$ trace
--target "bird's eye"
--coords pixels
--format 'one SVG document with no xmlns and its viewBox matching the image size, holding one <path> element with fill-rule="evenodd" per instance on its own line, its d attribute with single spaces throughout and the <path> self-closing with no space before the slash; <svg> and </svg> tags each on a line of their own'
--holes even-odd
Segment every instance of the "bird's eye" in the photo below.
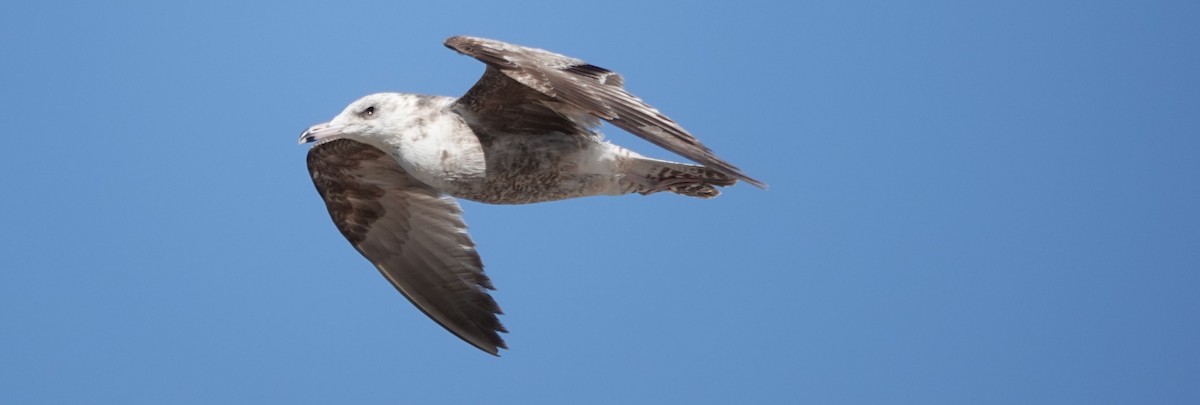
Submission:
<svg viewBox="0 0 1200 405">
<path fill-rule="evenodd" d="M 372 118 L 375 113 L 375 106 L 371 106 L 367 108 L 360 112 L 360 116 L 364 117 L 365 118 Z"/>
</svg>

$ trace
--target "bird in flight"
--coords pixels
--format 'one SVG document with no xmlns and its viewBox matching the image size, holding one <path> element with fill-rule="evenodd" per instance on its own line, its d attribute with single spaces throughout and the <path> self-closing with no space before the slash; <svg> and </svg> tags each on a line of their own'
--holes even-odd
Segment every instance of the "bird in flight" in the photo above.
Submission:
<svg viewBox="0 0 1200 405">
<path fill-rule="evenodd" d="M 447 39 L 444 46 L 482 61 L 487 67 L 481 78 L 461 98 L 388 92 L 370 95 L 353 102 L 330 121 L 304 130 L 298 142 L 316 144 L 308 151 L 307 164 L 311 177 L 338 231 L 412 303 L 448 331 L 477 348 L 494 355 L 507 346 L 498 333 L 508 333 L 497 317 L 502 311 L 487 291 L 494 290 L 467 230 L 457 198 L 495 204 L 524 204 L 598 195 L 648 194 L 666 192 L 707 199 L 719 195 L 718 187 L 730 186 L 740 180 L 765 189 L 765 185 L 719 157 L 675 122 L 624 89 L 622 75 L 581 60 L 542 50 L 481 38 L 458 36 Z M 596 130 L 601 119 L 700 165 L 651 159 L 603 140 Z"/>
</svg>

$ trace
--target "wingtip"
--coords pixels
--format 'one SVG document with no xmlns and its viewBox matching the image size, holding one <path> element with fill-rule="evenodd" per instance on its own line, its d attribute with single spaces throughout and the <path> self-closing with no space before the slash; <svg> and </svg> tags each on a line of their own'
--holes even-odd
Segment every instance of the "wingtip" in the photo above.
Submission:
<svg viewBox="0 0 1200 405">
<path fill-rule="evenodd" d="M 491 342 L 487 342 L 491 344 L 478 344 L 467 339 L 463 339 L 463 340 L 482 351 L 493 356 L 497 357 L 501 357 L 500 353 L 500 349 L 508 349 L 505 342 L 501 339 L 497 338 L 497 341 Z"/>
<path fill-rule="evenodd" d="M 751 178 L 743 175 L 741 178 L 745 182 L 763 190 L 769 190 L 769 186 L 765 183 L 756 179 Z"/>
<path fill-rule="evenodd" d="M 508 350 L 507 345 L 503 338 L 498 334 L 503 333 L 507 333 L 507 331 L 503 326 L 498 324 L 496 329 L 490 332 L 479 330 L 483 333 L 474 334 L 460 333 L 461 332 L 448 327 L 440 321 L 434 318 L 435 321 L 461 340 L 478 349 L 493 356 L 500 357 L 499 351 L 502 349 Z"/>
</svg>

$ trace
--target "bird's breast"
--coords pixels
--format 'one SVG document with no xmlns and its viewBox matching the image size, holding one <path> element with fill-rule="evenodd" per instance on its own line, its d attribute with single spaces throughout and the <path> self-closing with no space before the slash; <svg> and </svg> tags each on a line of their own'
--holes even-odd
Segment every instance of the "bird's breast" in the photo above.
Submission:
<svg viewBox="0 0 1200 405">
<path fill-rule="evenodd" d="M 401 137 L 395 151 L 397 160 L 410 175 L 427 184 L 445 192 L 452 192 L 458 183 L 484 177 L 486 170 L 486 161 L 483 146 L 469 127 L 454 114 L 445 114 L 425 118 L 420 125 L 414 126 L 410 132 Z"/>
</svg>

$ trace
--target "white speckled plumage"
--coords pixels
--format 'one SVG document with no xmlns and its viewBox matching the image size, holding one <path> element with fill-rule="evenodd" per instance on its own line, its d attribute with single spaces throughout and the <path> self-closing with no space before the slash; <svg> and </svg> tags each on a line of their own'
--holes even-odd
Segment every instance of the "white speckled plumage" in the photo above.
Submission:
<svg viewBox="0 0 1200 405">
<path fill-rule="evenodd" d="M 621 75 L 576 59 L 544 51 L 481 38 L 451 37 L 446 46 L 485 62 L 489 66 L 481 79 L 461 98 L 395 93 L 372 94 L 354 102 L 328 123 L 313 126 L 302 134 L 301 143 L 316 142 L 308 157 L 309 171 L 339 230 L 408 299 L 442 326 L 469 343 L 494 355 L 506 345 L 496 332 L 506 332 L 497 319 L 500 309 L 485 291 L 492 288 L 452 197 L 498 204 L 522 204 L 596 195 L 647 194 L 664 191 L 707 199 L 718 194 L 717 188 L 731 185 L 740 179 L 761 187 L 766 186 L 716 156 L 673 121 L 624 90 Z M 649 159 L 603 140 L 594 129 L 602 119 L 701 164 L 694 165 Z"/>
</svg>

